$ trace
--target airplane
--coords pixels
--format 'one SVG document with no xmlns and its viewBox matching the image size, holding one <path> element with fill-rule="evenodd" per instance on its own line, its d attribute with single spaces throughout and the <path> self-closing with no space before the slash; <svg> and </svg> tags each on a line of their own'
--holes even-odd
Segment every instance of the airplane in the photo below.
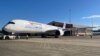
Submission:
<svg viewBox="0 0 100 56">
<path fill-rule="evenodd" d="M 5 34 L 4 38 L 3 36 L 4 39 L 9 38 L 10 38 L 11 33 L 12 35 L 18 33 L 24 33 L 28 35 L 30 34 L 41 33 L 41 37 L 46 37 L 48 33 L 50 34 L 54 33 L 55 38 L 59 38 L 57 37 L 65 35 L 64 34 L 64 30 L 63 30 L 65 26 L 65 24 L 63 28 L 50 25 L 40 23 L 32 21 L 25 20 L 19 19 L 14 19 L 16 20 L 12 20 L 7 23 L 2 29 L 3 34 Z M 19 35 L 15 35 L 16 37 Z"/>
</svg>

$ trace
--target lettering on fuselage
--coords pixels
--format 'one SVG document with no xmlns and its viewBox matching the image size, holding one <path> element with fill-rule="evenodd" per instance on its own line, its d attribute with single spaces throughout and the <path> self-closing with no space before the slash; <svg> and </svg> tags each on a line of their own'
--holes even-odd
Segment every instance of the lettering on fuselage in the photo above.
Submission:
<svg viewBox="0 0 100 56">
<path fill-rule="evenodd" d="M 36 27 L 28 26 L 29 25 L 25 26 L 25 28 L 34 29 L 42 29 L 42 27 Z"/>
<path fill-rule="evenodd" d="M 30 23 L 26 25 L 25 28 L 32 29 L 38 29 L 38 30 L 42 29 L 42 28 L 41 24 L 40 24 L 29 22 Z"/>
</svg>

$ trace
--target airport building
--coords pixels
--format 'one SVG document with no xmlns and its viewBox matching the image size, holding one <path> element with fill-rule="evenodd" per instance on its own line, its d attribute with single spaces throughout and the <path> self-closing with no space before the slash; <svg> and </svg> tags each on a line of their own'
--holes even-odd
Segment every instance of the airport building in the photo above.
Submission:
<svg viewBox="0 0 100 56">
<path fill-rule="evenodd" d="M 64 28 L 65 33 L 64 31 L 64 36 L 81 36 L 92 35 L 92 27 L 81 25 L 69 24 L 65 24 L 65 30 Z M 63 27 L 64 23 L 60 22 L 53 21 L 48 23 L 50 25 L 61 27 Z"/>
</svg>

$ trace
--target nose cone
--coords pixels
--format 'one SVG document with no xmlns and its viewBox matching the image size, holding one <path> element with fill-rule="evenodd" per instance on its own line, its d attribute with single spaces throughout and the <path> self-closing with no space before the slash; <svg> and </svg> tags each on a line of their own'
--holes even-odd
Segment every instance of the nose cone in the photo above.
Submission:
<svg viewBox="0 0 100 56">
<path fill-rule="evenodd" d="M 4 26 L 3 29 L 4 30 L 8 32 L 11 32 L 11 25 L 7 24 L 9 25 Z"/>
</svg>

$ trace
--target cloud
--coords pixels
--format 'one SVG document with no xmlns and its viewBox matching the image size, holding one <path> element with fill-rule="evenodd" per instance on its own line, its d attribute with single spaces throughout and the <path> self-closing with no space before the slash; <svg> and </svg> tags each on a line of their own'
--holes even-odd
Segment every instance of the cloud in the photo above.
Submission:
<svg viewBox="0 0 100 56">
<path fill-rule="evenodd" d="M 96 28 L 93 28 L 93 30 L 96 30 L 100 29 L 99 25 L 97 24 L 92 25 Z"/>
<path fill-rule="evenodd" d="M 98 27 L 100 25 L 98 24 L 93 24 L 94 27 Z"/>
<path fill-rule="evenodd" d="M 94 27 L 93 30 L 97 30 L 100 29 L 99 24 L 93 24 L 93 26 L 91 25 L 89 26 Z"/>
<path fill-rule="evenodd" d="M 84 19 L 99 19 L 100 17 L 100 15 L 90 15 L 92 16 L 82 17 Z"/>
</svg>

